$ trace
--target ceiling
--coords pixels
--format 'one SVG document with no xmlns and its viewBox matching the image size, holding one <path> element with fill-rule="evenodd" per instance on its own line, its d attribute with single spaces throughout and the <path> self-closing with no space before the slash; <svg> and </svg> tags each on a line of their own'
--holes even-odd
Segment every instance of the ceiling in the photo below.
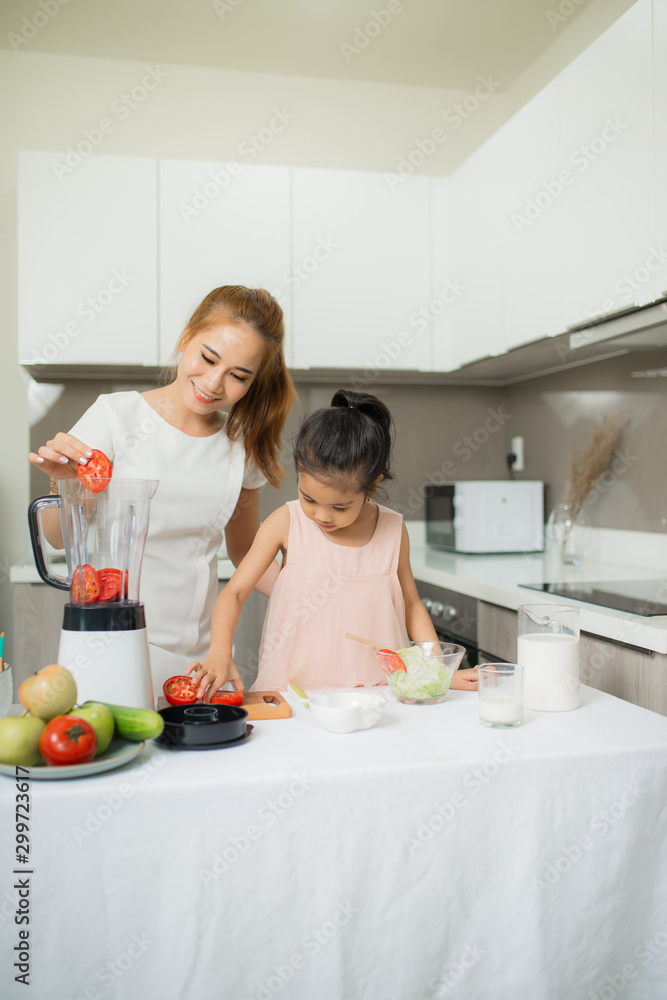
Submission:
<svg viewBox="0 0 667 1000">
<path fill-rule="evenodd" d="M 577 21 L 592 21 L 591 9 L 606 7 L 601 16 L 611 24 L 634 0 L 509 0 L 266 0 L 41 0 L 13 0 L 0 6 L 0 48 L 66 55 L 176 63 L 242 70 L 464 90 L 471 90 L 481 76 L 494 75 L 506 87 Z M 569 12 L 566 16 L 558 13 L 560 7 Z M 584 37 L 582 48 L 593 39 Z"/>
</svg>

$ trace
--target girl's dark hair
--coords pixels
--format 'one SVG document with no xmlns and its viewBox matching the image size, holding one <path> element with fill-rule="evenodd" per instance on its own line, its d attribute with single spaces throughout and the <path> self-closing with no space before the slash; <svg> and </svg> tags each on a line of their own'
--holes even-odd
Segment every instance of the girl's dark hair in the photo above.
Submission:
<svg viewBox="0 0 667 1000">
<path fill-rule="evenodd" d="M 393 420 L 387 407 L 374 395 L 340 388 L 334 395 L 330 407 L 314 411 L 301 425 L 294 447 L 294 457 L 297 474 L 301 471 L 325 482 L 335 482 L 352 477 L 357 478 L 360 492 L 369 493 L 379 476 L 388 481 L 394 477 L 390 470 L 390 463 L 393 440 Z"/>
</svg>

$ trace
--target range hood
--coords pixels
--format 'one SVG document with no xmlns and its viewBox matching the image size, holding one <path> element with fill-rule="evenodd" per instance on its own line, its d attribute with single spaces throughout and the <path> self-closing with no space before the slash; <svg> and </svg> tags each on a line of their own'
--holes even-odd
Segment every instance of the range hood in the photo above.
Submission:
<svg viewBox="0 0 667 1000">
<path fill-rule="evenodd" d="M 667 293 L 663 293 L 661 297 L 652 302 L 642 306 L 632 305 L 567 328 L 569 335 L 569 347 L 572 351 L 595 345 L 603 345 L 611 350 L 646 351 L 659 349 L 667 347 Z"/>
</svg>

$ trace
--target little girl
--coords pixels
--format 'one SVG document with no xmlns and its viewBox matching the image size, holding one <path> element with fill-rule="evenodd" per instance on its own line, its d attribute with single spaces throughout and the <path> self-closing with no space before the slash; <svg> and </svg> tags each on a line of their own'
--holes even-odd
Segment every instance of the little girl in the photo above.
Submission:
<svg viewBox="0 0 667 1000">
<path fill-rule="evenodd" d="M 438 641 L 429 616 L 419 598 L 410 566 L 408 534 L 400 514 L 371 501 L 382 481 L 393 477 L 389 467 L 392 442 L 392 418 L 386 406 L 373 395 L 339 389 L 328 408 L 315 411 L 301 426 L 294 449 L 299 498 L 274 511 L 262 524 L 249 551 L 217 599 L 213 612 L 210 651 L 201 663 L 192 663 L 189 669 L 206 701 L 227 680 L 240 690 L 244 687 L 232 657 L 232 639 L 243 602 L 280 552 L 283 564 L 272 592 L 261 639 L 257 689 L 285 689 L 290 681 L 308 687 L 329 686 L 352 687 L 384 684 L 388 680 L 371 648 L 346 638 L 347 631 L 370 639 L 381 647 L 401 649 L 411 640 Z M 476 669 L 455 672 L 452 687 L 476 689 Z"/>
</svg>

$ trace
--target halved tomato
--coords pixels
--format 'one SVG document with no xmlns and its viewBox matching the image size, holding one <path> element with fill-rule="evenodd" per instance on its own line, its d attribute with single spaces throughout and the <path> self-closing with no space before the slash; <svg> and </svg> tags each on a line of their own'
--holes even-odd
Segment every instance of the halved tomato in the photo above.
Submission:
<svg viewBox="0 0 667 1000">
<path fill-rule="evenodd" d="M 84 564 L 80 566 L 77 566 L 72 575 L 71 590 L 71 601 L 75 604 L 88 604 L 97 600 L 100 593 L 100 584 L 97 572 L 91 564 Z"/>
<path fill-rule="evenodd" d="M 395 651 L 388 649 L 379 649 L 376 654 L 380 660 L 381 666 L 384 671 L 389 674 L 397 671 L 402 672 L 407 672 L 407 667 L 399 655 Z"/>
<path fill-rule="evenodd" d="M 198 699 L 198 685 L 194 682 L 192 678 L 186 675 L 176 675 L 164 681 L 163 688 L 164 696 L 169 704 L 174 705 L 185 705 L 194 704 Z"/>
<path fill-rule="evenodd" d="M 101 602 L 110 602 L 119 599 L 121 595 L 122 579 L 122 575 L 121 570 L 114 568 L 104 568 L 97 571 L 100 590 L 97 600 Z"/>
<path fill-rule="evenodd" d="M 78 465 L 77 470 L 77 474 L 84 487 L 89 491 L 95 493 L 101 492 L 107 487 L 112 474 L 112 464 L 108 457 L 100 450 L 92 449 L 92 455 L 85 465 Z"/>
<path fill-rule="evenodd" d="M 244 696 L 243 692 L 219 689 L 211 698 L 211 704 L 217 704 L 238 706 L 242 704 Z"/>
</svg>

